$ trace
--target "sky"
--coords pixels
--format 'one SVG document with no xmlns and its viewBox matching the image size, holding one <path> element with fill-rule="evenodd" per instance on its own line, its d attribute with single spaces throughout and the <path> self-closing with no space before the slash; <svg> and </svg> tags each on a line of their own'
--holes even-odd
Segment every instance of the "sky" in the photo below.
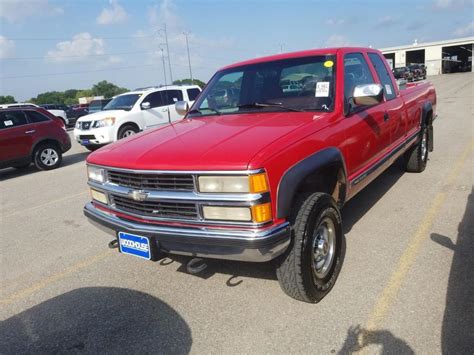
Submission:
<svg viewBox="0 0 474 355">
<path fill-rule="evenodd" d="M 186 32 L 189 45 L 193 78 L 207 81 L 219 67 L 243 60 L 273 54 L 315 48 L 338 46 L 369 46 L 380 48 L 406 44 L 472 36 L 474 32 L 474 0 L 363 1 L 255 0 L 148 0 L 0 0 L 0 95 L 12 95 L 18 100 L 24 101 L 46 91 L 62 91 L 68 89 L 85 89 L 104 79 L 129 89 L 164 84 L 165 80 L 162 62 L 162 54 L 166 61 L 166 83 L 171 82 L 167 59 L 171 61 L 171 73 L 174 80 L 190 77 L 186 47 Z M 168 35 L 169 55 L 166 49 L 164 31 L 165 24 Z"/>
</svg>

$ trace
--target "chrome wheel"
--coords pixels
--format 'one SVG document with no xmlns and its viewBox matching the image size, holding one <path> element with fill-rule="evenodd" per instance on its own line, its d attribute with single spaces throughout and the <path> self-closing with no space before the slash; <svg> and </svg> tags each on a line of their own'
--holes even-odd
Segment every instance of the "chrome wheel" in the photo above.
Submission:
<svg viewBox="0 0 474 355">
<path fill-rule="evenodd" d="M 46 166 L 50 167 L 55 165 L 59 160 L 59 155 L 54 149 L 50 148 L 46 148 L 41 152 L 40 157 L 41 162 Z"/>
<path fill-rule="evenodd" d="M 131 129 L 128 129 L 124 131 L 122 137 L 125 138 L 133 135 L 137 133 L 135 131 Z"/>
<path fill-rule="evenodd" d="M 428 134 L 426 128 L 425 130 L 422 137 L 421 146 L 421 158 L 424 162 L 426 160 L 427 154 L 428 145 L 427 143 L 428 141 L 427 136 Z"/>
<path fill-rule="evenodd" d="M 314 276 L 320 279 L 324 278 L 329 272 L 334 261 L 336 237 L 334 222 L 328 217 L 324 218 L 315 231 L 313 235 L 312 256 L 312 267 Z"/>
</svg>

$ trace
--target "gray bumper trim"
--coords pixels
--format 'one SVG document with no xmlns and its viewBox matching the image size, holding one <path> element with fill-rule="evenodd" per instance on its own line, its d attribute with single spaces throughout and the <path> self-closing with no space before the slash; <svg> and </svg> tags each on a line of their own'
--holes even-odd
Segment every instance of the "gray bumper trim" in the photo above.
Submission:
<svg viewBox="0 0 474 355">
<path fill-rule="evenodd" d="M 149 237 L 157 243 L 160 250 L 172 254 L 179 254 L 221 259 L 236 260 L 255 262 L 264 262 L 272 260 L 286 250 L 290 242 L 290 228 L 287 222 L 274 227 L 252 230 L 234 230 L 201 227 L 189 228 L 180 228 L 139 223 L 123 219 L 103 212 L 95 208 L 91 202 L 84 207 L 84 214 L 96 226 L 115 237 L 118 231 L 128 232 Z"/>
</svg>

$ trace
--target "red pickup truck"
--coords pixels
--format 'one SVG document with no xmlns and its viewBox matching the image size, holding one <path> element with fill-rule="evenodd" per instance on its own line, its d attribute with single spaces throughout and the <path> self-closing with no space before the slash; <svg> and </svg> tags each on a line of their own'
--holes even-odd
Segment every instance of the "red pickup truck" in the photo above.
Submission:
<svg viewBox="0 0 474 355">
<path fill-rule="evenodd" d="M 92 201 L 85 206 L 84 213 L 92 222 L 112 234 L 120 252 L 155 261 L 162 253 L 257 262 L 275 261 L 277 275 L 283 290 L 294 299 L 316 303 L 329 292 L 336 280 L 342 264 L 343 227 L 340 211 L 343 205 L 399 158 L 405 159 L 407 171 L 420 172 L 425 169 L 429 152 L 433 150 L 433 120 L 435 116 L 436 98 L 434 87 L 428 82 L 399 90 L 388 65 L 380 51 L 364 48 L 333 48 L 284 54 L 242 62 L 221 69 L 212 78 L 190 109 L 185 101 L 176 103 L 177 110 L 187 114 L 183 120 L 130 138 L 102 148 L 88 157 L 88 172 Z"/>
</svg>

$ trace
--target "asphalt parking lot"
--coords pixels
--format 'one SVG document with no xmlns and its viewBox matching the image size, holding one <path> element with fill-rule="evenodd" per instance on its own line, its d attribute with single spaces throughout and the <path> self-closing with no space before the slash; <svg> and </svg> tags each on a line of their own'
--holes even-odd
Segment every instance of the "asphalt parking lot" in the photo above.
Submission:
<svg viewBox="0 0 474 355">
<path fill-rule="evenodd" d="M 438 93 L 438 118 L 435 122 L 435 148 L 424 174 L 406 174 L 396 164 L 345 206 L 343 215 L 346 243 L 345 261 L 338 282 L 330 294 L 318 304 L 314 305 L 294 301 L 281 292 L 271 264 L 249 264 L 233 262 L 214 262 L 200 275 L 186 273 L 186 257 L 173 257 L 154 263 L 123 255 L 106 247 L 111 238 L 90 225 L 81 211 L 88 198 L 84 160 L 89 153 L 76 143 L 64 157 L 63 167 L 55 171 L 37 172 L 32 166 L 23 172 L 11 169 L 0 170 L 0 230 L 1 238 L 0 353 L 61 353 L 65 352 L 110 353 L 123 352 L 144 353 L 348 353 L 361 351 L 371 353 L 472 354 L 474 347 L 474 253 L 473 129 L 474 73 L 431 77 Z"/>
</svg>

